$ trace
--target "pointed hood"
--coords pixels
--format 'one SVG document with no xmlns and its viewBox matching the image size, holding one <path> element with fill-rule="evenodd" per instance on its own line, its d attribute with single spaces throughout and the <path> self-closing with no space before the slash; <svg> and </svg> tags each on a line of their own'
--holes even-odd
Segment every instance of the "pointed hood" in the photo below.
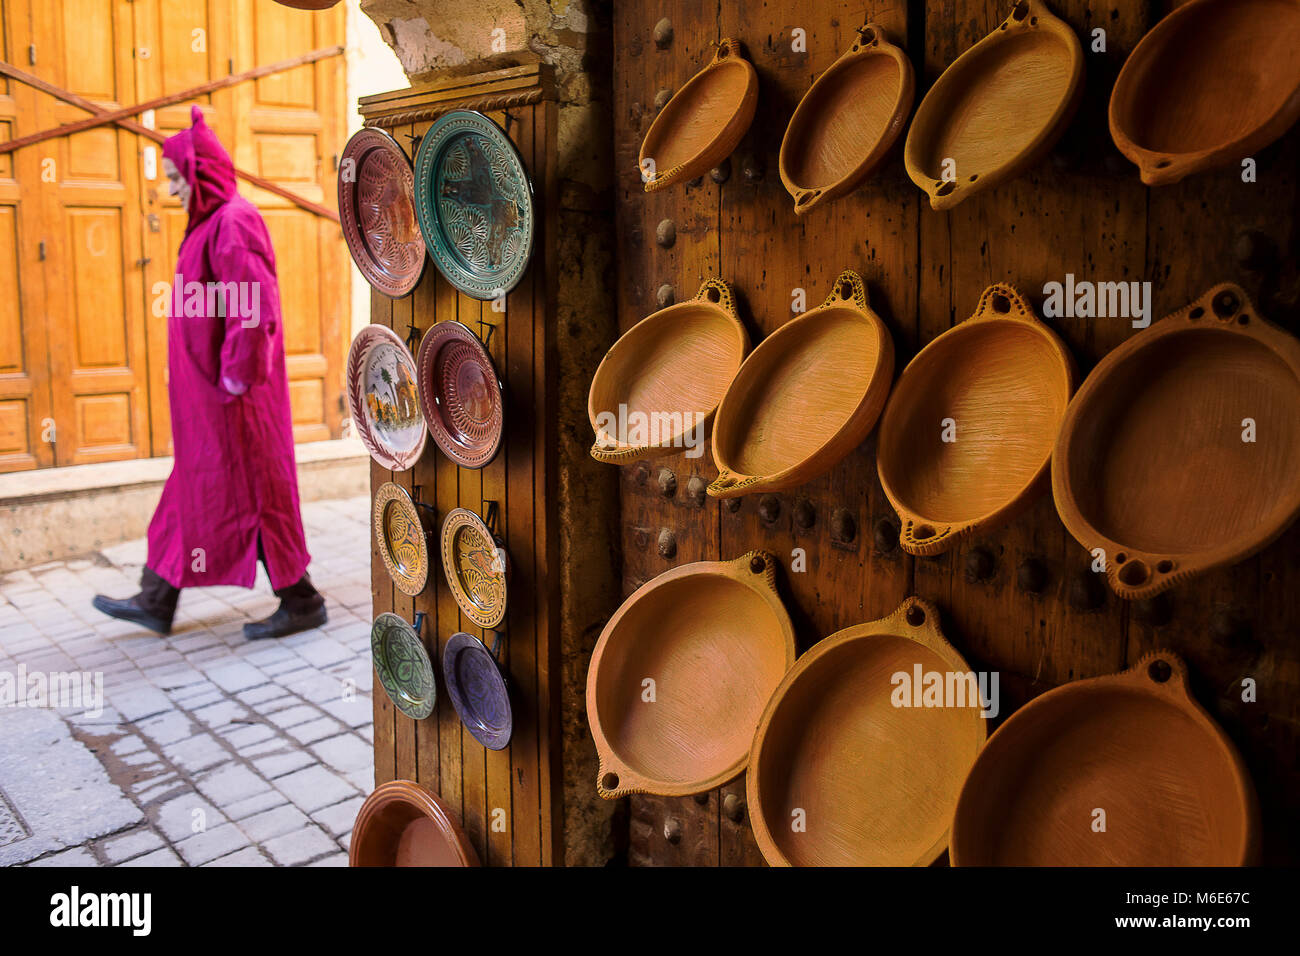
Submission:
<svg viewBox="0 0 1300 956">
<path fill-rule="evenodd" d="M 216 136 L 207 125 L 200 107 L 196 105 L 191 108 L 192 127 L 168 138 L 163 145 L 163 156 L 172 161 L 191 187 L 191 194 L 187 234 L 218 207 L 236 194 L 234 167 L 229 155 Z"/>
</svg>

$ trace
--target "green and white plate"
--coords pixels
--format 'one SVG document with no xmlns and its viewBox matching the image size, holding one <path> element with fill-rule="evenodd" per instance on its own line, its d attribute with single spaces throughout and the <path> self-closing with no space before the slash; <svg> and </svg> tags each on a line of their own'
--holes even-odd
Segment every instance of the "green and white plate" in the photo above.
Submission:
<svg viewBox="0 0 1300 956">
<path fill-rule="evenodd" d="M 427 718 L 432 713 L 436 700 L 436 685 L 432 663 L 419 635 L 424 616 L 422 612 L 416 614 L 416 621 L 414 626 L 396 614 L 385 612 L 376 617 L 372 627 L 371 644 L 374 665 L 384 689 L 396 707 L 405 714 L 417 720 Z"/>
</svg>

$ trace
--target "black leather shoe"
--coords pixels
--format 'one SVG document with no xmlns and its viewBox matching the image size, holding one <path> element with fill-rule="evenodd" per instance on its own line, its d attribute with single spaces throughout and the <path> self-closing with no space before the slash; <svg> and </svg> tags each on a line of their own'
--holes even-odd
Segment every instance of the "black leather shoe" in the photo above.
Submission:
<svg viewBox="0 0 1300 956">
<path fill-rule="evenodd" d="M 283 604 L 270 616 L 262 620 L 245 624 L 243 630 L 246 640 L 255 640 L 285 637 L 298 632 L 322 626 L 327 622 L 327 613 L 322 601 L 318 606 L 291 610 Z"/>
<path fill-rule="evenodd" d="M 91 603 L 96 609 L 114 618 L 139 624 L 163 636 L 170 634 L 172 623 L 172 614 L 154 610 L 144 605 L 140 594 L 124 600 L 112 599 L 102 595 L 96 595 Z"/>
</svg>

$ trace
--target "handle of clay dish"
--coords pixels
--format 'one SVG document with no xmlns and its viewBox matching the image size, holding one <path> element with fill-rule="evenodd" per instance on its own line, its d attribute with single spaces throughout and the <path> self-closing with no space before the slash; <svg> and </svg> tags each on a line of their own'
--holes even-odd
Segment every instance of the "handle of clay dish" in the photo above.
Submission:
<svg viewBox="0 0 1300 956">
<path fill-rule="evenodd" d="M 974 313 L 970 316 L 970 320 L 992 319 L 1015 319 L 1028 322 L 1038 322 L 1037 317 L 1029 301 L 1016 287 L 1006 283 L 995 283 L 984 290 Z"/>
<path fill-rule="evenodd" d="M 874 48 L 882 42 L 887 42 L 885 31 L 872 21 L 868 21 L 857 29 L 857 37 L 848 52 L 854 54 Z"/>
<path fill-rule="evenodd" d="M 772 590 L 776 591 L 776 569 L 777 559 L 773 553 L 760 549 L 756 549 L 748 552 L 730 562 L 740 577 L 757 576 L 761 575 L 767 587 Z"/>
<path fill-rule="evenodd" d="M 863 312 L 868 311 L 870 307 L 866 284 L 860 275 L 852 270 L 844 270 L 836 277 L 829 294 L 822 304 L 822 308 L 833 305 L 848 303 L 853 305 Z"/>
<path fill-rule="evenodd" d="M 1172 557 L 1138 552 L 1129 549 L 1119 548 L 1107 559 L 1106 568 L 1108 582 L 1116 595 L 1125 600 L 1140 600 L 1149 598 L 1169 588 L 1195 569 Z"/>
<path fill-rule="evenodd" d="M 1166 649 L 1158 649 L 1144 655 L 1135 665 L 1119 675 L 1122 679 L 1141 687 L 1153 688 L 1163 693 L 1190 697 L 1188 668 L 1182 658 L 1177 654 Z"/>
<path fill-rule="evenodd" d="M 795 211 L 798 216 L 802 214 L 815 206 L 818 200 L 823 194 L 823 189 L 797 189 L 792 193 L 795 205 Z"/>
<path fill-rule="evenodd" d="M 938 554 L 948 549 L 959 537 L 973 528 L 971 524 L 961 525 L 933 522 L 916 516 L 900 513 L 900 525 L 899 541 L 904 550 L 913 555 L 926 556 Z"/>
<path fill-rule="evenodd" d="M 935 606 L 919 597 L 911 596 L 904 600 L 894 612 L 890 615 L 890 619 L 896 622 L 900 632 L 907 635 L 917 642 L 932 648 L 946 646 L 948 642 L 941 631 L 939 612 Z"/>
<path fill-rule="evenodd" d="M 717 498 L 725 498 L 738 497 L 746 494 L 748 489 L 756 483 L 762 480 L 760 476 L 739 476 L 726 469 L 722 469 L 716 479 L 710 483 L 706 490 L 708 495 Z"/>
<path fill-rule="evenodd" d="M 729 58 L 741 56 L 741 49 L 739 40 L 732 37 L 728 37 L 720 40 L 710 65 L 718 63 Z"/>
<path fill-rule="evenodd" d="M 708 302 L 717 305 L 733 317 L 738 317 L 734 294 L 728 284 L 723 279 L 712 277 L 702 283 L 694 298 L 698 301 Z"/>
<path fill-rule="evenodd" d="M 596 440 L 590 450 L 591 457 L 599 462 L 618 465 L 627 464 L 645 455 L 649 450 L 646 446 L 609 447 Z"/>
<path fill-rule="evenodd" d="M 646 782 L 632 771 L 620 765 L 610 757 L 603 753 L 598 753 L 597 792 L 602 799 L 613 800 L 633 794 L 646 792 Z"/>
</svg>

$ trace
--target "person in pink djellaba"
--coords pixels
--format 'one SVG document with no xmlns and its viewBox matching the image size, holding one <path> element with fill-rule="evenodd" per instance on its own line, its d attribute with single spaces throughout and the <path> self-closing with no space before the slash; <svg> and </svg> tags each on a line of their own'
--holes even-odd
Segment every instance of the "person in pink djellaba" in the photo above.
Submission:
<svg viewBox="0 0 1300 956">
<path fill-rule="evenodd" d="M 191 127 L 165 140 L 162 157 L 171 195 L 177 195 L 189 215 L 168 303 L 169 393 L 175 462 L 148 530 L 148 555 L 139 593 L 123 601 L 96 595 L 93 606 L 107 614 L 168 635 L 182 588 L 221 585 L 254 586 L 259 558 L 281 603 L 272 616 L 243 626 L 247 639 L 281 637 L 326 623 L 325 603 L 306 571 L 309 561 L 301 519 L 275 259 L 266 225 L 254 205 L 237 194 L 233 163 L 195 105 Z"/>
</svg>

